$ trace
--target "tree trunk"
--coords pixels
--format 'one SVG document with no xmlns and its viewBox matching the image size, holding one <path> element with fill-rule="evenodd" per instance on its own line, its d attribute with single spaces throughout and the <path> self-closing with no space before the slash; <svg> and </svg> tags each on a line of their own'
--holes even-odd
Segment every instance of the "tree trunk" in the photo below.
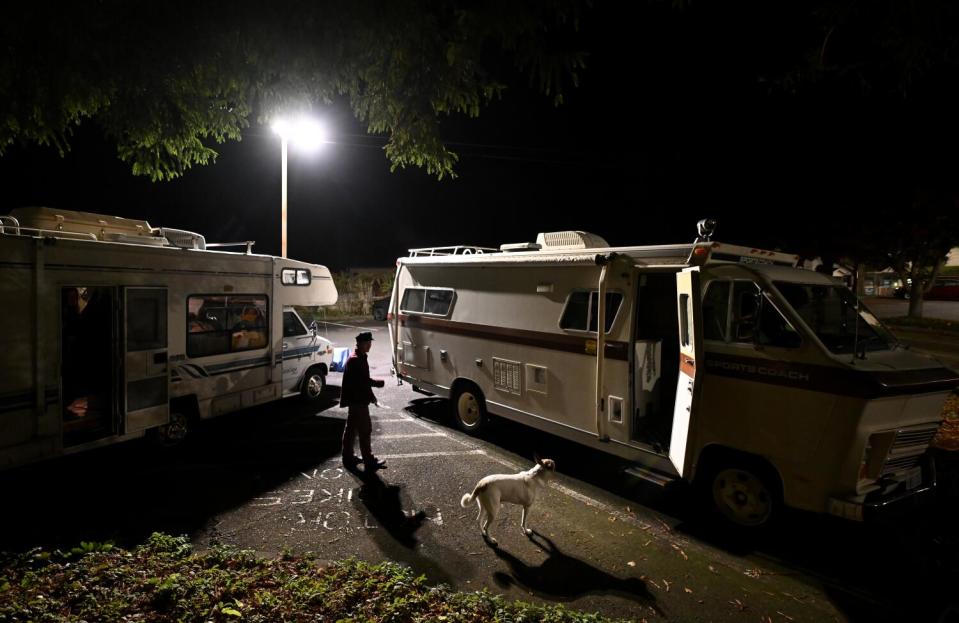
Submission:
<svg viewBox="0 0 959 623">
<path fill-rule="evenodd" d="M 913 318 L 923 318 L 923 304 L 924 288 L 918 277 L 914 277 L 910 289 L 910 293 L 908 317 Z"/>
</svg>

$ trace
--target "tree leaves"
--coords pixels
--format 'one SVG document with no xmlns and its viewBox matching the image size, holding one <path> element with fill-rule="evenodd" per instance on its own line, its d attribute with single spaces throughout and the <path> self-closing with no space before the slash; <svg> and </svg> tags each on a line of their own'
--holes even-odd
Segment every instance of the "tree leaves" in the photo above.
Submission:
<svg viewBox="0 0 959 623">
<path fill-rule="evenodd" d="M 575 83 L 585 55 L 576 48 L 580 0 L 534 0 L 472 4 L 453 0 L 424 3 L 407 0 L 388 3 L 296 0 L 267 6 L 257 3 L 125 3 L 120 0 L 105 0 L 92 5 L 63 5 L 49 1 L 12 6 L 0 30 L 6 53 L 0 64 L 0 155 L 15 142 L 54 146 L 61 154 L 69 149 L 73 127 L 93 120 L 117 146 L 118 157 L 131 165 L 133 173 L 161 181 L 176 178 L 192 167 L 216 161 L 215 144 L 240 139 L 244 128 L 269 122 L 279 114 L 292 114 L 343 98 L 371 133 L 387 134 L 385 153 L 393 168 L 417 166 L 440 178 L 453 174 L 457 159 L 440 138 L 439 118 L 444 115 L 478 116 L 484 105 L 502 94 L 511 65 L 528 74 L 534 87 L 560 103 L 565 84 Z"/>
</svg>

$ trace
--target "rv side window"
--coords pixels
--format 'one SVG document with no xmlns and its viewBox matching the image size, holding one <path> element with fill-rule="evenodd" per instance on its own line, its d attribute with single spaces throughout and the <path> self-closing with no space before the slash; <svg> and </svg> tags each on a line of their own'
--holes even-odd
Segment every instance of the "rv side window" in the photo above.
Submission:
<svg viewBox="0 0 959 623">
<path fill-rule="evenodd" d="M 404 293 L 401 305 L 401 311 L 407 312 L 422 313 L 424 310 L 425 290 L 416 288 L 407 288 Z"/>
<path fill-rule="evenodd" d="M 310 285 L 311 281 L 311 272 L 307 269 L 284 268 L 281 272 L 281 283 L 284 285 Z"/>
<path fill-rule="evenodd" d="M 680 342 L 682 347 L 687 347 L 691 344 L 690 333 L 690 322 L 691 314 L 689 313 L 690 301 L 690 296 L 684 293 L 680 295 L 679 307 L 680 317 Z"/>
<path fill-rule="evenodd" d="M 187 298 L 188 328 L 187 351 L 188 357 L 201 357 L 263 348 L 267 346 L 269 333 L 268 320 L 268 304 L 266 295 L 243 295 L 231 296 L 209 295 L 194 295 Z"/>
<path fill-rule="evenodd" d="M 159 289 L 143 289 L 141 290 L 128 292 L 127 305 L 127 351 L 153 350 L 166 347 L 167 333 L 167 294 L 165 290 Z"/>
<path fill-rule="evenodd" d="M 308 332 L 297 315 L 291 311 L 285 311 L 283 315 L 283 337 L 293 337 L 306 335 Z"/>
<path fill-rule="evenodd" d="M 569 296 L 560 321 L 560 327 L 569 330 L 596 332 L 598 323 L 599 301 L 598 291 L 587 292 L 583 291 L 573 291 Z M 605 333 L 609 333 L 622 302 L 623 294 L 615 292 L 606 292 L 606 310 Z"/>
<path fill-rule="evenodd" d="M 801 346 L 801 338 L 797 330 L 788 322 L 771 301 L 765 298 L 756 284 L 748 281 L 735 281 L 732 288 L 731 310 L 732 316 L 732 329 L 729 336 L 729 341 L 743 343 L 751 343 L 784 348 L 795 348 Z"/>
<path fill-rule="evenodd" d="M 444 317 L 449 312 L 453 297 L 453 291 L 449 290 L 428 290 L 426 294 L 425 312 L 429 314 L 443 315 Z"/>
<path fill-rule="evenodd" d="M 417 313 L 444 316 L 448 315 L 453 301 L 454 291 L 445 289 L 407 288 L 404 292 L 400 308 L 402 312 Z"/>
<path fill-rule="evenodd" d="M 713 281 L 708 286 L 702 302 L 704 339 L 711 340 L 726 341 L 729 312 L 729 293 L 731 282 L 727 281 Z"/>
</svg>

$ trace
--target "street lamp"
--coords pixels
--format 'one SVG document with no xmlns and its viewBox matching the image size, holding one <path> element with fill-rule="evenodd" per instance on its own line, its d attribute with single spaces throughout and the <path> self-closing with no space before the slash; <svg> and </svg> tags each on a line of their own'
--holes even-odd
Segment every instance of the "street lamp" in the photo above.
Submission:
<svg viewBox="0 0 959 623">
<path fill-rule="evenodd" d="M 287 163 L 288 144 L 292 141 L 295 146 L 303 150 L 315 150 L 321 147 L 325 141 L 325 129 L 318 121 L 304 117 L 290 120 L 278 119 L 272 125 L 273 131 L 281 137 L 282 156 L 281 211 L 281 257 L 287 258 Z"/>
</svg>

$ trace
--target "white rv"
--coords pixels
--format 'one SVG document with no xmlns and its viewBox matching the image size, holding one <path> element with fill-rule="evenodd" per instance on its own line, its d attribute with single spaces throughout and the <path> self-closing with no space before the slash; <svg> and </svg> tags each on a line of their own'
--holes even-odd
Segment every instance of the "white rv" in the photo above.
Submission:
<svg viewBox="0 0 959 623">
<path fill-rule="evenodd" d="M 418 390 L 450 398 L 455 423 L 468 432 L 481 428 L 488 413 L 508 418 L 626 459 L 633 474 L 662 485 L 680 479 L 695 483 L 724 519 L 744 527 L 767 524 L 779 504 L 861 520 L 865 511 L 930 490 L 935 481 L 926 450 L 939 425 L 945 397 L 959 382 L 959 376 L 936 361 L 903 348 L 849 290 L 825 275 L 797 268 L 797 256 L 700 240 L 692 245 L 611 248 L 599 237 L 581 232 L 540 233 L 536 243 L 503 245 L 500 250 L 466 247 L 415 249 L 399 260 L 389 319 L 396 372 Z"/>
<path fill-rule="evenodd" d="M 244 253 L 210 250 L 230 243 L 208 244 L 200 234 L 151 226 L 147 222 L 102 215 L 45 208 L 22 208 L 0 218 L 0 299 L 8 329 L 0 334 L 0 469 L 154 433 L 163 444 L 182 440 L 193 422 L 291 395 L 319 398 L 332 355 L 332 344 L 306 327 L 292 306 L 330 305 L 338 295 L 327 267 L 253 253 L 249 242 Z"/>
</svg>

